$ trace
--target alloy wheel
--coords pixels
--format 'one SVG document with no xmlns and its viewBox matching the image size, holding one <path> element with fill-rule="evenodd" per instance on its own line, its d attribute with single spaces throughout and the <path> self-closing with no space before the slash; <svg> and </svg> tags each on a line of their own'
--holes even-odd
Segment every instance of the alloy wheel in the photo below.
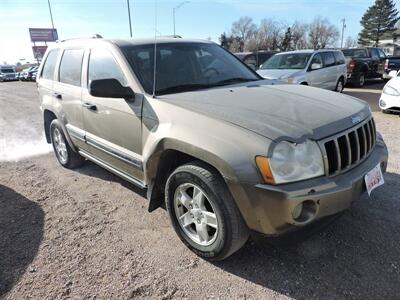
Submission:
<svg viewBox="0 0 400 300">
<path fill-rule="evenodd" d="M 65 140 L 63 136 L 58 128 L 55 128 L 53 132 L 53 140 L 56 153 L 61 162 L 64 164 L 67 162 L 68 158 L 68 154 Z"/>
</svg>

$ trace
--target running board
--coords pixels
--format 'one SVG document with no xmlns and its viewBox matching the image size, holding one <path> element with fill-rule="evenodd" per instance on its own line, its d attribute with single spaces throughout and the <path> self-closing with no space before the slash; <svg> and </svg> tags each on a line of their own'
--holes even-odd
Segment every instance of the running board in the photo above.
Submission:
<svg viewBox="0 0 400 300">
<path fill-rule="evenodd" d="M 143 182 L 131 176 L 126 173 L 115 168 L 104 162 L 99 159 L 96 158 L 85 151 L 83 150 L 78 150 L 79 154 L 98 165 L 113 173 L 118 176 L 135 185 L 141 188 L 147 188 L 147 185 Z"/>
</svg>

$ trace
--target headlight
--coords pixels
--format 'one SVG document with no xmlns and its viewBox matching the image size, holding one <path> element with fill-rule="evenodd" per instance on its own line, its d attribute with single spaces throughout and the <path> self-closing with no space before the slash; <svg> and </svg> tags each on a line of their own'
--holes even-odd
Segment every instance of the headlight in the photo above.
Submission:
<svg viewBox="0 0 400 300">
<path fill-rule="evenodd" d="M 386 85 L 383 90 L 383 93 L 391 96 L 400 96 L 400 92 L 398 90 L 391 86 L 387 85 Z"/>
<path fill-rule="evenodd" d="M 262 160 L 257 157 L 256 160 L 258 166 L 266 182 L 277 184 L 298 181 L 315 177 L 322 176 L 324 173 L 324 168 L 322 154 L 317 143 L 310 140 L 300 144 L 291 143 L 286 141 L 281 142 L 274 147 L 272 155 L 269 159 L 263 158 L 269 162 L 264 162 L 264 166 L 261 163 Z M 267 174 L 269 170 L 269 175 Z"/>
</svg>

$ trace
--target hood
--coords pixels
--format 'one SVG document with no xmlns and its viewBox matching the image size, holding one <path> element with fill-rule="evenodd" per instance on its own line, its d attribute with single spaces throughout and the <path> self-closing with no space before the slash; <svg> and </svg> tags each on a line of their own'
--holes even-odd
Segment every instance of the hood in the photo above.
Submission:
<svg viewBox="0 0 400 300">
<path fill-rule="evenodd" d="M 301 74 L 302 70 L 296 69 L 261 69 L 257 70 L 257 73 L 263 77 L 269 79 L 280 79 L 278 80 L 286 79 L 290 77 L 296 77 L 300 72 Z"/>
<path fill-rule="evenodd" d="M 284 139 L 294 142 L 298 142 L 306 138 L 320 139 L 354 126 L 356 122 L 360 122 L 370 115 L 369 107 L 365 102 L 346 95 L 306 86 L 290 85 L 259 85 L 253 83 L 245 85 L 238 85 L 219 88 L 160 96 L 160 99 L 189 110 L 231 123 L 276 141 Z"/>
</svg>

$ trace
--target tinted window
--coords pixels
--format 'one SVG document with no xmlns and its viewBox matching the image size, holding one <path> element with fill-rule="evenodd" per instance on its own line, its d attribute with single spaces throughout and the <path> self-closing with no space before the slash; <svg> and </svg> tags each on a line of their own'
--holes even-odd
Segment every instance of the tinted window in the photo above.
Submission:
<svg viewBox="0 0 400 300">
<path fill-rule="evenodd" d="M 117 79 L 122 85 L 126 85 L 127 83 L 118 63 L 115 60 L 112 55 L 108 50 L 99 48 L 100 49 L 92 49 L 90 54 L 89 63 L 89 70 L 88 74 L 89 84 L 91 80 L 105 79 Z"/>
<path fill-rule="evenodd" d="M 370 50 L 371 56 L 372 58 L 377 59 L 379 58 L 378 52 L 375 48 L 371 48 Z"/>
<path fill-rule="evenodd" d="M 273 56 L 269 59 L 262 65 L 261 69 L 304 69 L 306 66 L 312 54 L 310 53 L 284 53 L 286 54 L 281 54 L 275 55 Z"/>
<path fill-rule="evenodd" d="M 180 43 L 163 43 L 157 45 L 156 60 L 156 94 L 164 94 L 208 88 L 241 82 L 261 79 L 242 63 L 225 50 L 218 45 L 205 43 Z M 128 60 L 141 83 L 147 93 L 152 93 L 153 88 L 154 64 L 154 44 L 129 46 L 122 48 Z"/>
<path fill-rule="evenodd" d="M 60 65 L 59 74 L 59 81 L 68 84 L 79 86 L 81 85 L 81 73 L 84 50 L 80 49 L 65 49 Z"/>
<path fill-rule="evenodd" d="M 345 58 L 342 52 L 338 51 L 337 51 L 335 52 L 334 53 L 334 54 L 337 66 L 338 65 L 345 64 Z"/>
<path fill-rule="evenodd" d="M 326 52 L 322 53 L 322 54 L 324 62 L 324 66 L 327 67 L 334 66 L 335 64 L 335 60 L 334 56 L 332 52 Z"/>
<path fill-rule="evenodd" d="M 366 50 L 367 49 L 345 49 L 341 51 L 343 52 L 343 53 L 346 57 L 361 58 L 367 58 L 368 56 Z"/>
<path fill-rule="evenodd" d="M 384 50 L 378 49 L 378 53 L 380 58 L 386 58 L 386 56 L 384 52 L 382 51 Z"/>
<path fill-rule="evenodd" d="M 59 50 L 60 49 L 55 49 L 50 51 L 46 59 L 42 72 L 42 77 L 46 79 L 53 80 L 54 76 L 54 73 L 57 61 Z M 25 69 L 24 69 L 24 71 L 29 71 Z"/>
</svg>

